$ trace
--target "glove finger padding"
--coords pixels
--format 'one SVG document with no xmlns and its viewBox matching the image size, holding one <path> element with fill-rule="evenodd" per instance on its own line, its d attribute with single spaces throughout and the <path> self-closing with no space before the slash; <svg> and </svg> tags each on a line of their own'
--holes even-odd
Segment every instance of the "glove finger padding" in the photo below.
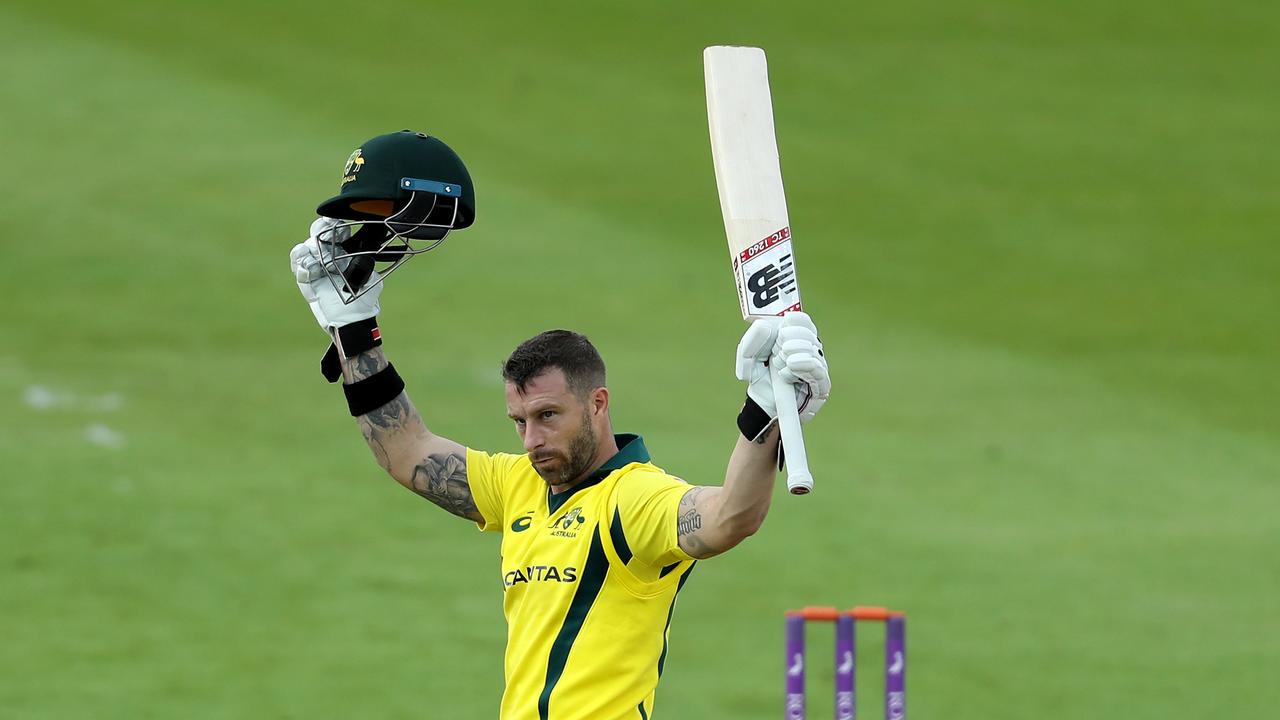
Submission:
<svg viewBox="0 0 1280 720">
<path fill-rule="evenodd" d="M 782 379 L 787 382 L 802 382 L 808 384 L 818 384 L 827 376 L 827 368 L 824 360 L 816 356 L 805 353 L 797 353 L 786 357 L 779 369 L 779 373 Z"/>
<path fill-rule="evenodd" d="M 805 328 L 816 338 L 817 330 L 816 326 L 809 315 L 801 311 L 794 311 L 786 314 L 781 317 L 781 323 L 782 329 L 780 332 L 794 328 Z"/>
<path fill-rule="evenodd" d="M 756 380 L 760 369 L 764 367 L 765 362 L 770 356 L 776 340 L 778 323 L 774 318 L 758 320 L 752 323 L 742 337 L 737 347 L 736 375 L 739 380 L 750 381 Z"/>
<path fill-rule="evenodd" d="M 775 351 L 785 359 L 796 354 L 801 354 L 821 356 L 822 345 L 815 338 L 809 337 L 802 338 L 788 339 L 784 341 L 780 338 L 776 347 Z"/>
<path fill-rule="evenodd" d="M 752 323 L 744 334 L 738 345 L 738 353 L 739 357 L 763 360 L 767 358 L 770 350 L 776 341 L 778 324 L 776 320 L 771 318 L 757 320 Z"/>
<path fill-rule="evenodd" d="M 313 239 L 318 237 L 323 233 L 339 225 L 342 221 L 332 218 L 322 216 L 313 221 L 309 229 L 309 238 Z"/>
<path fill-rule="evenodd" d="M 315 239 L 311 238 L 297 245 L 291 253 L 291 263 L 296 279 L 299 284 L 311 282 L 324 277 L 328 272 L 321 258 L 321 251 Z"/>
<path fill-rule="evenodd" d="M 292 249 L 290 256 L 291 268 L 299 289 L 305 300 L 309 303 L 314 303 L 317 298 L 316 293 L 311 284 L 313 277 L 312 267 L 318 266 L 318 262 L 311 256 L 309 247 L 304 243 L 300 243 Z"/>
<path fill-rule="evenodd" d="M 815 332 L 811 328 L 791 326 L 779 328 L 775 347 L 777 352 L 785 352 L 789 349 L 796 350 L 814 347 L 821 349 L 822 344 Z"/>
<path fill-rule="evenodd" d="M 808 315 L 800 312 L 784 314 L 778 333 L 771 362 L 777 365 L 780 379 L 796 386 L 797 405 L 802 423 L 806 423 L 814 417 L 829 395 L 831 386 L 827 362 L 823 354 L 823 346 L 817 335 L 816 326 Z"/>
</svg>

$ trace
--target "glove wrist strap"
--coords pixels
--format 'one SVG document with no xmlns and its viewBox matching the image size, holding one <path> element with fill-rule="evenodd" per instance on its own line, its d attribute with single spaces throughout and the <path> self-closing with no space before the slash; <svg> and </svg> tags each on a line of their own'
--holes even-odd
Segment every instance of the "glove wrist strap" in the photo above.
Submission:
<svg viewBox="0 0 1280 720">
<path fill-rule="evenodd" d="M 776 418 L 771 417 L 759 404 L 748 395 L 737 419 L 737 425 L 741 433 L 747 440 L 755 442 L 776 423 Z"/>
<path fill-rule="evenodd" d="M 771 416 L 753 399 L 748 395 L 738 416 L 737 422 L 739 430 L 746 439 L 752 442 L 763 442 L 762 437 L 777 424 L 777 418 Z M 783 446 L 779 440 L 778 447 L 778 469 L 782 470 L 784 463 Z"/>
<path fill-rule="evenodd" d="M 336 329 L 335 334 L 335 342 L 331 344 L 321 361 L 321 371 L 326 380 L 331 383 L 336 382 L 342 375 L 342 359 L 354 357 L 368 350 L 382 345 L 381 336 L 376 317 L 354 322 Z"/>
<path fill-rule="evenodd" d="M 352 417 L 358 417 L 383 407 L 395 399 L 405 389 L 405 384 L 392 365 L 388 364 L 386 368 L 362 380 L 349 384 L 344 384 L 343 388 L 348 404 Z"/>
</svg>

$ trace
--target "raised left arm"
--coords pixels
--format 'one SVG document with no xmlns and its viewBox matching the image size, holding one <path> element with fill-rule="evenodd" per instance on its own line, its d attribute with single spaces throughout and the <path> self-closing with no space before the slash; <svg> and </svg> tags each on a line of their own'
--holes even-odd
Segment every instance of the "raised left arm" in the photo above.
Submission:
<svg viewBox="0 0 1280 720">
<path fill-rule="evenodd" d="M 737 376 L 748 383 L 747 399 L 737 421 L 741 434 L 730 457 L 723 487 L 694 487 L 684 495 L 678 509 L 677 532 L 680 548 L 694 558 L 712 557 L 735 546 L 760 528 L 769 509 L 778 468 L 779 436 L 770 364 L 786 382 L 794 384 L 801 422 L 806 423 L 814 417 L 829 395 L 831 384 L 826 360 L 812 320 L 805 313 L 793 312 L 782 317 L 757 320 L 745 333 L 737 348 Z"/>
<path fill-rule="evenodd" d="M 677 524 L 678 541 L 682 550 L 697 559 L 709 558 L 729 550 L 757 531 L 761 527 L 770 507 L 777 472 L 778 430 L 772 426 L 756 443 L 740 436 L 730 457 L 723 487 L 697 486 L 686 492 L 679 505 Z"/>
</svg>

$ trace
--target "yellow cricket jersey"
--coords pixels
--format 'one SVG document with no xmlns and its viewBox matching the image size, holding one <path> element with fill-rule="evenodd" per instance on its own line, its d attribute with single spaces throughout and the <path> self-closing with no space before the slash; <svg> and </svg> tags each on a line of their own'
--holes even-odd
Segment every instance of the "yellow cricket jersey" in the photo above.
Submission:
<svg viewBox="0 0 1280 720">
<path fill-rule="evenodd" d="M 668 633 L 676 595 L 695 563 L 677 546 L 677 506 L 689 486 L 651 463 L 642 439 L 633 435 L 615 435 L 620 451 L 577 487 L 554 495 L 525 455 L 493 454 L 467 449 L 467 477 L 477 506 L 484 518 L 482 530 L 503 532 L 501 565 L 508 636 L 505 660 L 505 689 L 501 704 L 501 720 L 611 720 L 649 717 L 666 655 Z"/>
</svg>

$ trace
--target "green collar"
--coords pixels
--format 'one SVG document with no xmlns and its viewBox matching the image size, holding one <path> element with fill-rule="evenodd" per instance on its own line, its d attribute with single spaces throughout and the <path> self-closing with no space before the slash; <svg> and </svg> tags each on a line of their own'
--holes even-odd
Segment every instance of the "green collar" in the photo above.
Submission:
<svg viewBox="0 0 1280 720">
<path fill-rule="evenodd" d="M 618 452 L 590 474 L 584 481 L 561 493 L 553 493 L 548 488 L 548 507 L 550 513 L 555 513 L 575 492 L 601 482 L 612 472 L 634 462 L 650 462 L 650 456 L 641 436 L 633 434 L 615 434 L 614 439 L 619 448 Z"/>
</svg>

